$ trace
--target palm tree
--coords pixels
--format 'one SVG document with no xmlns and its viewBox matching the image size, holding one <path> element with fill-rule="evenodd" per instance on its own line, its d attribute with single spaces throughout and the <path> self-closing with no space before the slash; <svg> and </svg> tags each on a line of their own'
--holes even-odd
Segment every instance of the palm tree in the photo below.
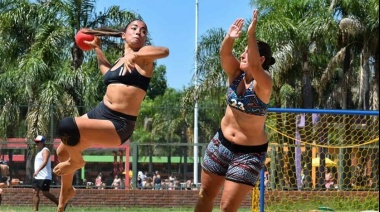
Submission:
<svg viewBox="0 0 380 212">
<path fill-rule="evenodd" d="M 378 78 L 379 68 L 378 64 L 379 58 L 379 31 L 379 20 L 378 16 L 379 12 L 379 1 L 372 1 L 361 2 L 349 0 L 345 1 L 333 1 L 329 9 L 339 18 L 339 46 L 340 50 L 331 62 L 323 75 L 328 83 L 332 77 L 332 72 L 339 68 L 338 61 L 344 61 L 342 87 L 342 94 L 345 90 L 342 106 L 343 109 L 349 108 L 350 104 L 357 104 L 356 108 L 366 110 L 373 109 L 378 110 L 379 89 L 378 82 Z M 345 158 L 341 165 L 342 167 L 351 167 L 349 156 L 352 149 L 347 149 L 341 152 Z M 350 187 L 349 179 L 351 175 L 351 170 L 347 168 L 342 173 L 344 181 L 340 183 L 345 187 Z M 371 156 L 371 161 L 378 161 L 378 155 L 372 151 Z M 378 174 L 374 174 L 374 187 L 378 187 Z M 365 122 L 371 127 L 373 122 L 378 120 L 371 120 L 369 119 Z M 376 165 L 372 173 L 378 173 L 378 167 Z M 349 102 L 352 98 L 354 98 L 353 102 Z M 345 123 L 347 129 L 349 124 Z M 359 54 L 359 57 L 354 56 Z M 357 86 L 352 86 L 354 84 Z"/>
<path fill-rule="evenodd" d="M 11 65 L 0 77 L 1 90 L 16 91 L 12 93 L 2 93 L 4 101 L 0 103 L 4 105 L 28 105 L 27 110 L 22 110 L 23 114 L 18 117 L 26 117 L 26 137 L 29 139 L 37 134 L 43 134 L 52 139 L 55 135 L 54 127 L 59 119 L 65 116 L 73 116 L 84 113 L 85 108 L 77 108 L 76 105 L 93 106 L 101 97 L 94 98 L 92 92 L 86 92 L 100 89 L 100 78 L 92 74 L 92 70 L 96 69 L 95 63 L 90 61 L 90 66 L 86 66 L 80 71 L 82 63 L 86 60 L 82 51 L 76 46 L 74 39 L 75 32 L 84 27 L 97 27 L 104 26 L 118 28 L 124 27 L 126 23 L 138 16 L 133 13 L 127 12 L 115 6 L 102 13 L 97 14 L 94 7 L 95 1 L 86 0 L 80 1 L 73 0 L 63 1 L 56 0 L 32 3 L 28 1 L 9 1 L 5 0 L 0 2 L 1 6 L 1 18 L 2 32 L 0 42 L 4 43 L 8 40 L 12 40 L 11 45 L 15 48 L 19 46 L 26 47 L 9 51 L 13 54 L 6 55 L 2 60 L 7 61 L 16 60 Z M 103 46 L 106 52 L 110 46 L 119 46 L 122 50 L 122 44 L 115 43 L 116 40 L 106 39 Z M 18 109 L 9 113 L 4 113 L 0 120 L 9 120 L 10 114 L 19 114 Z M 22 121 L 13 120 L 4 126 L 5 130 L 14 123 Z M 3 107 L 9 111 L 12 107 Z M 5 70 L 3 66 L 0 70 Z M 13 37 L 17 39 L 9 39 Z"/>
<path fill-rule="evenodd" d="M 149 156 L 156 155 L 169 155 L 168 172 L 171 173 L 171 155 L 180 153 L 178 149 L 172 149 L 170 145 L 168 147 L 161 144 L 172 143 L 181 143 L 182 139 L 181 134 L 183 129 L 186 129 L 186 125 L 181 108 L 178 103 L 182 97 L 182 93 L 173 89 L 166 89 L 164 95 L 156 96 L 154 101 L 147 97 L 144 101 L 140 110 L 139 117 L 136 124 L 136 129 L 132 138 L 135 142 L 142 143 L 158 144 L 154 149 L 152 145 L 147 147 L 148 149 L 139 151 L 139 154 L 149 154 Z M 152 162 L 151 160 L 149 165 L 150 169 L 152 173 Z"/>
<path fill-rule="evenodd" d="M 0 40 L 4 42 L 9 40 L 13 50 L 8 50 L 13 54 L 4 55 L 3 60 L 6 61 L 14 60 L 16 62 L 11 62 L 9 67 L 0 77 L 2 90 L 8 92 L 2 94 L 4 98 L 2 102 L 3 108 L 1 119 L 8 120 L 15 114 L 20 114 L 15 117 L 20 118 L 7 123 L 3 122 L 2 129 L 10 129 L 12 125 L 19 126 L 27 126 L 20 132 L 30 138 L 38 133 L 47 135 L 51 114 L 50 104 L 55 101 L 60 102 L 66 98 L 65 94 L 59 99 L 60 91 L 56 91 L 56 85 L 53 80 L 56 72 L 51 72 L 50 69 L 54 70 L 62 65 L 60 61 L 63 59 L 59 53 L 64 44 L 60 39 L 60 34 L 58 31 L 54 33 L 54 29 L 62 23 L 54 20 L 54 10 L 46 5 L 40 5 L 26 1 L 19 1 L 15 2 L 7 1 L 3 1 L 3 11 L 1 12 L 2 32 Z M 27 176 L 31 179 L 31 159 L 33 152 L 27 151 Z M 2 137 L 15 136 L 7 130 L 2 133 Z M 28 105 L 29 107 L 22 108 L 18 105 Z M 32 150 L 30 142 L 27 150 Z M 22 117 L 26 117 L 25 121 Z"/>
<path fill-rule="evenodd" d="M 321 87 L 331 82 L 336 75 L 333 74 L 339 67 L 338 63 L 344 61 L 343 74 L 353 81 L 346 82 L 341 90 L 355 93 L 344 98 L 345 101 L 341 104 L 343 108 L 350 108 L 349 101 L 351 95 L 358 96 L 351 104 L 358 104 L 357 108 L 366 110 L 371 109 L 378 109 L 378 101 L 379 97 L 378 86 L 378 74 L 379 70 L 378 61 L 379 59 L 378 54 L 379 21 L 378 17 L 379 11 L 379 1 L 366 1 L 366 3 L 350 0 L 345 1 L 333 1 L 330 6 L 330 10 L 339 21 L 339 26 L 338 49 L 337 53 L 326 69 L 324 75 L 324 82 Z M 358 88 L 351 89 L 353 83 L 357 84 Z M 356 58 L 355 55 L 361 55 Z M 355 82 L 354 79 L 360 79 Z M 370 95 L 372 98 L 370 101 Z"/>
</svg>

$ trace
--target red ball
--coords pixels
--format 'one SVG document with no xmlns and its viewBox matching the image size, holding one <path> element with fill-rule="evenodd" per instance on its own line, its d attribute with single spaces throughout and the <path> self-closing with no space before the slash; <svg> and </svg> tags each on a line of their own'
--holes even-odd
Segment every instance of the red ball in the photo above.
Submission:
<svg viewBox="0 0 380 212">
<path fill-rule="evenodd" d="M 81 31 L 80 29 L 75 36 L 75 41 L 77 45 L 81 50 L 86 51 L 91 50 L 92 48 L 91 46 L 83 42 L 86 41 L 91 41 L 95 38 L 94 37 L 93 35 L 83 33 L 82 29 Z"/>
</svg>

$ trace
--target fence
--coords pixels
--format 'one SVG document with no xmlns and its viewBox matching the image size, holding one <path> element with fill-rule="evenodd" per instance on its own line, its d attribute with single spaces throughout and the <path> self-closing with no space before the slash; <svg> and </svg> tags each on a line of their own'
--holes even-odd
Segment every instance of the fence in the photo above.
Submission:
<svg viewBox="0 0 380 212">
<path fill-rule="evenodd" d="M 265 194 L 266 206 L 270 207 L 301 204 L 303 209 L 315 209 L 315 201 L 324 206 L 345 210 L 349 208 L 342 208 L 342 200 L 346 199 L 350 206 L 361 205 L 361 209 L 378 208 L 378 183 L 379 171 L 378 167 L 379 153 L 379 122 L 378 111 L 323 110 L 283 109 L 277 109 L 271 108 L 268 117 L 267 126 L 270 143 L 263 182 L 267 191 Z M 283 194 L 274 191 L 324 191 L 319 193 L 313 192 L 304 192 L 301 198 L 284 198 Z M 335 198 L 333 194 L 338 194 Z M 264 204 L 260 209 L 263 210 Z"/>
</svg>

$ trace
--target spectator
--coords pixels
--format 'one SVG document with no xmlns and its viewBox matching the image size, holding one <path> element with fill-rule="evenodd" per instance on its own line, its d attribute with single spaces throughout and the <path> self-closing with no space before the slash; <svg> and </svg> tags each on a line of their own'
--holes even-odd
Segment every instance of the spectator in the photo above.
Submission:
<svg viewBox="0 0 380 212">
<path fill-rule="evenodd" d="M 360 164 L 359 166 L 358 164 L 355 168 L 353 181 L 352 184 L 353 187 L 364 186 L 367 184 L 367 176 L 365 174 L 365 170 L 361 168 Z"/>
<path fill-rule="evenodd" d="M 148 175 L 147 171 L 145 171 L 142 176 L 142 181 L 146 181 L 146 179 Z"/>
<path fill-rule="evenodd" d="M 102 180 L 102 174 L 100 171 L 99 173 L 95 180 L 95 185 L 98 189 L 102 189 L 102 183 L 103 185 Z"/>
<path fill-rule="evenodd" d="M 328 170 L 330 169 L 326 168 L 325 171 L 325 188 L 326 186 L 327 190 L 335 188 L 334 187 L 334 183 L 335 185 L 334 180 L 333 173 Z"/>
<path fill-rule="evenodd" d="M 172 173 L 169 177 L 169 190 L 174 190 L 175 188 L 174 182 L 176 181 L 176 178 Z"/>
<path fill-rule="evenodd" d="M 40 199 L 39 194 L 40 190 L 42 191 L 43 195 L 53 202 L 58 206 L 58 199 L 54 195 L 49 192 L 52 179 L 52 172 L 50 155 L 50 151 L 45 145 L 45 139 L 43 135 L 38 135 L 34 141 L 37 146 L 38 151 L 35 157 L 34 164 L 34 171 L 33 178 L 34 176 L 33 185 L 33 210 L 38 212 Z"/>
<path fill-rule="evenodd" d="M 187 180 L 185 186 L 186 184 L 186 190 L 191 190 L 192 189 L 191 185 L 192 187 L 192 181 L 191 180 Z"/>
<path fill-rule="evenodd" d="M 142 179 L 143 175 L 142 171 L 139 171 L 137 177 L 137 187 L 138 189 L 142 189 Z"/>
<path fill-rule="evenodd" d="M 154 183 L 154 189 L 157 190 L 161 190 L 161 177 L 158 171 L 155 172 Z"/>
<path fill-rule="evenodd" d="M 147 172 L 145 172 L 141 174 L 142 186 L 142 188 L 145 188 L 146 187 L 147 179 Z"/>
<path fill-rule="evenodd" d="M 1 204 L 2 198 L 2 194 L 3 192 L 2 187 L 6 187 L 7 185 L 8 180 L 7 176 L 9 175 L 9 168 L 5 161 L 0 161 L 0 206 Z"/>
<path fill-rule="evenodd" d="M 152 179 L 151 175 L 147 174 L 146 175 L 145 180 L 144 189 L 153 189 L 153 179 Z"/>
<path fill-rule="evenodd" d="M 264 175 L 265 179 L 264 181 L 264 185 L 266 189 L 270 189 L 269 173 L 267 170 L 266 170 Z"/>
<path fill-rule="evenodd" d="M 9 186 L 10 176 L 9 167 L 5 160 L 4 162 L 1 159 L 0 164 L 0 187 L 2 187 Z"/>
<path fill-rule="evenodd" d="M 129 188 L 133 188 L 132 180 L 133 178 L 133 171 L 131 170 L 128 171 L 129 181 L 127 181 L 127 177 L 127 175 L 125 175 L 126 177 L 124 180 L 125 180 L 125 186 L 129 186 Z M 122 174 L 126 174 L 127 173 L 125 172 Z"/>
<path fill-rule="evenodd" d="M 4 161 L 0 160 L 0 188 L 3 187 L 11 186 L 11 187 L 15 185 L 19 185 L 20 181 L 19 179 L 13 178 L 14 179 L 10 180 L 10 174 L 9 167 L 6 161 Z"/>
<path fill-rule="evenodd" d="M 112 187 L 117 190 L 118 189 L 120 189 L 121 185 L 121 180 L 118 174 L 116 174 L 112 184 Z"/>
<path fill-rule="evenodd" d="M 174 182 L 176 179 L 174 175 L 172 173 L 169 177 L 169 181 L 173 183 L 174 183 Z"/>
<path fill-rule="evenodd" d="M 303 168 L 301 171 L 301 183 L 302 189 L 304 187 L 305 183 L 305 176 Z"/>
</svg>

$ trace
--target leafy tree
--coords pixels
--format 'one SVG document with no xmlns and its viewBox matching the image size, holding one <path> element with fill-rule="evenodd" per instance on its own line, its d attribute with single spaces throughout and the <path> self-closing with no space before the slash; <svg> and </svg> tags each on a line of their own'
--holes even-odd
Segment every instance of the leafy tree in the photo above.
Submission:
<svg viewBox="0 0 380 212">
<path fill-rule="evenodd" d="M 182 110 L 178 103 L 182 97 L 182 93 L 169 87 L 163 95 L 156 97 L 154 101 L 147 97 L 142 104 L 136 125 L 136 129 L 131 139 L 135 142 L 144 143 L 182 143 L 181 136 L 183 130 L 186 130 L 186 124 L 183 118 Z M 172 151 L 172 149 L 160 145 L 153 150 L 151 146 L 141 150 L 138 154 L 143 154 L 151 156 L 154 154 L 164 155 L 179 154 L 179 152 Z M 152 166 L 152 161 L 150 161 L 149 168 L 149 172 L 153 171 Z"/>
<path fill-rule="evenodd" d="M 26 129 L 21 133 L 29 139 L 38 134 L 43 134 L 52 139 L 55 135 L 54 128 L 59 119 L 65 116 L 74 116 L 85 113 L 86 109 L 77 105 L 93 106 L 94 102 L 87 103 L 83 100 L 94 100 L 87 91 L 98 91 L 100 82 L 98 77 L 92 73 L 96 66 L 82 69 L 82 62 L 86 61 L 85 54 L 76 45 L 74 41 L 75 34 L 80 28 L 104 26 L 118 28 L 123 28 L 127 22 L 136 18 L 136 14 L 121 10 L 116 5 L 102 13 L 96 14 L 94 5 L 96 1 L 86 0 L 79 1 L 75 0 L 62 1 L 58 0 L 33 2 L 27 1 L 13 1 L 5 0 L 0 2 L 0 22 L 1 28 L 0 43 L 9 45 L 11 54 L 1 54 L 2 62 L 9 62 L 10 66 L 6 70 L 4 65 L 0 65 L 0 79 L 1 97 L 0 104 L 4 106 L 0 114 L 1 128 L 6 130 L 2 130 L 2 137 L 10 137 L 15 130 L 11 127 L 15 125 L 23 126 L 24 119 L 21 117 L 26 117 L 25 121 Z M 104 51 L 108 51 L 108 47 L 119 46 L 121 50 L 123 46 L 110 39 L 105 39 L 104 46 Z M 26 109 L 18 108 L 11 105 L 27 105 Z M 31 165 L 27 163 L 27 170 L 31 170 Z M 5 122 L 11 118 L 13 122 Z"/>
<path fill-rule="evenodd" d="M 147 92 L 147 96 L 151 99 L 153 100 L 158 96 L 163 96 L 167 88 L 166 71 L 166 67 L 163 65 L 161 65 L 155 68 L 153 77 L 152 77 L 150 85 Z"/>
<path fill-rule="evenodd" d="M 379 65 L 378 67 L 379 55 L 379 2 L 377 1 L 367 1 L 363 2 L 352 0 L 342 0 L 338 1 L 332 1 L 329 10 L 334 14 L 339 24 L 339 34 L 337 41 L 337 52 L 328 65 L 322 77 L 320 89 L 320 93 L 326 93 L 326 88 L 331 88 L 337 92 L 327 92 L 330 96 L 324 96 L 323 101 L 329 103 L 328 99 L 341 99 L 343 102 L 338 102 L 340 107 L 344 109 L 355 108 L 368 110 L 369 109 L 378 109 L 378 101 L 379 97 L 378 86 Z M 335 98 L 335 96 L 343 96 L 343 98 Z M 354 99 L 355 95 L 359 97 Z M 335 81 L 335 83 L 330 82 Z"/>
</svg>

